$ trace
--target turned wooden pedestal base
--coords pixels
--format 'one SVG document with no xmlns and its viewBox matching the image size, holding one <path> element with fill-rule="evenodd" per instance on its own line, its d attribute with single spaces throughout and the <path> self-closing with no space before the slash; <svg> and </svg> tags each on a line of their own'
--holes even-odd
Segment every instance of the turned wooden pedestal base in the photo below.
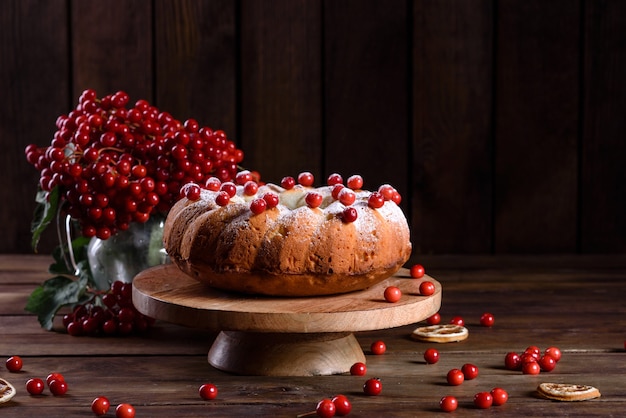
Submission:
<svg viewBox="0 0 626 418">
<path fill-rule="evenodd" d="M 139 312 L 154 318 L 186 326 L 221 331 L 210 350 L 208 360 L 211 365 L 224 371 L 247 375 L 297 376 L 338 374 L 348 372 L 352 364 L 366 360 L 353 332 L 383 329 L 416 323 L 437 312 L 441 303 L 441 285 L 431 277 L 425 276 L 421 279 L 411 279 L 407 269 L 366 290 L 340 295 L 302 298 L 281 298 L 244 295 L 220 291 L 206 286 L 185 275 L 175 265 L 165 265 L 149 269 L 136 276 L 133 283 L 133 301 Z M 395 303 L 386 302 L 383 296 L 384 289 L 391 285 L 399 287 L 403 294 L 402 299 Z M 436 288 L 435 294 L 427 297 L 419 294 L 419 284 L 425 280 L 433 281 Z"/>
</svg>

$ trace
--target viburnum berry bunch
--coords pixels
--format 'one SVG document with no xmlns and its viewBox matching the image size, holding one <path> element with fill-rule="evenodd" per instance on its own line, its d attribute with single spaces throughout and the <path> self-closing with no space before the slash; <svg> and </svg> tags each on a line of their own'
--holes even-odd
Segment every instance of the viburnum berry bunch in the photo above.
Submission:
<svg viewBox="0 0 626 418">
<path fill-rule="evenodd" d="M 190 118 L 182 122 L 143 99 L 131 104 L 128 94 L 122 91 L 99 98 L 94 90 L 88 89 L 80 95 L 76 109 L 56 119 L 56 131 L 49 146 L 41 147 L 31 144 L 25 148 L 26 159 L 40 172 L 38 201 L 55 209 L 59 204 L 63 212 L 78 221 L 83 236 L 107 239 L 118 231 L 128 229 L 130 222 L 145 222 L 156 211 L 166 213 L 178 199 L 180 188 L 188 182 L 203 183 L 210 177 L 216 177 L 223 181 L 233 180 L 244 155 L 222 130 L 213 130 Z M 55 210 L 48 210 L 48 219 L 41 219 L 39 233 L 49 222 Z M 33 242 L 35 247 L 39 236 L 35 234 Z"/>
</svg>

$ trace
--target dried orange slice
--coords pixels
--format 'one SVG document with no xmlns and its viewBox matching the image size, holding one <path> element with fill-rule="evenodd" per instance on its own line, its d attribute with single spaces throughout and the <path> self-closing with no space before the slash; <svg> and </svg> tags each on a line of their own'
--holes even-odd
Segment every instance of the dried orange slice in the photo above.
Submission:
<svg viewBox="0 0 626 418">
<path fill-rule="evenodd" d="M 601 395 L 598 389 L 592 386 L 585 385 L 558 383 L 541 383 L 537 388 L 537 392 L 540 397 L 547 399 L 561 401 L 582 401 L 595 398 L 602 396 Z"/>
<path fill-rule="evenodd" d="M 15 388 L 7 381 L 3 379 L 0 378 L 0 403 L 8 402 L 15 394 L 16 392 Z"/>
<path fill-rule="evenodd" d="M 436 325 L 420 327 L 414 330 L 411 335 L 413 339 L 425 342 L 431 342 L 444 343 L 461 341 L 467 339 L 469 335 L 468 329 L 463 326 L 451 324 L 445 324 L 443 325 Z"/>
</svg>

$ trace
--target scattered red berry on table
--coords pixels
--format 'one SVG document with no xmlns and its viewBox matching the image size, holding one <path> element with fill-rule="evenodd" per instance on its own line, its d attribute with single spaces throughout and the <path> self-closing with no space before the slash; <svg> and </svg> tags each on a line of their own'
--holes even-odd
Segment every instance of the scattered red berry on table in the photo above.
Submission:
<svg viewBox="0 0 626 418">
<path fill-rule="evenodd" d="M 27 392 L 31 395 L 39 395 L 43 393 L 45 386 L 45 385 L 42 379 L 38 378 L 32 378 L 27 380 L 26 384 L 26 388 Z"/>
<path fill-rule="evenodd" d="M 467 363 L 462 366 L 462 370 L 464 377 L 465 380 L 470 380 L 474 379 L 478 376 L 479 372 L 479 371 L 478 367 L 472 364 L 468 363 Z"/>
<path fill-rule="evenodd" d="M 6 360 L 6 367 L 8 371 L 14 373 L 18 372 L 22 369 L 23 365 L 23 361 L 20 356 L 15 355 L 10 357 Z"/>
<path fill-rule="evenodd" d="M 451 319 L 450 324 L 452 324 L 462 326 L 466 325 L 463 318 L 459 316 L 456 316 Z"/>
<path fill-rule="evenodd" d="M 402 295 L 401 291 L 398 287 L 394 286 L 387 286 L 384 292 L 384 296 L 385 300 L 391 303 L 393 303 L 397 302 L 401 299 Z"/>
<path fill-rule="evenodd" d="M 446 412 L 451 412 L 457 409 L 458 405 L 458 402 L 455 396 L 445 396 L 443 397 L 442 397 L 439 403 L 440 407 L 440 409 Z"/>
<path fill-rule="evenodd" d="M 504 389 L 497 387 L 493 389 L 492 389 L 490 393 L 492 397 L 493 401 L 493 405 L 499 406 L 502 405 L 508 401 L 508 394 Z"/>
<path fill-rule="evenodd" d="M 214 384 L 208 383 L 200 386 L 199 390 L 199 394 L 202 399 L 207 400 L 211 400 L 216 398 L 218 393 L 218 389 L 217 388 Z"/>
<path fill-rule="evenodd" d="M 547 354 L 543 355 L 538 361 L 539 365 L 540 365 L 541 371 L 550 372 L 556 367 L 556 360 L 551 356 Z"/>
<path fill-rule="evenodd" d="M 119 404 L 116 408 L 115 413 L 116 418 L 134 418 L 135 416 L 135 409 L 131 404 L 125 403 L 121 403 L 123 404 Z"/>
<path fill-rule="evenodd" d="M 386 345 L 382 340 L 378 340 L 374 342 L 373 342 L 370 347 L 372 354 L 379 355 L 381 355 L 385 353 L 386 349 Z"/>
<path fill-rule="evenodd" d="M 545 351 L 544 354 L 549 355 L 557 362 L 559 362 L 562 356 L 562 354 L 561 350 L 557 347 L 551 346 L 552 347 L 548 347 Z"/>
<path fill-rule="evenodd" d="M 48 387 L 53 380 L 60 380 L 64 381 L 65 380 L 63 375 L 61 373 L 53 372 L 54 373 L 50 373 L 46 378 L 46 382 L 48 385 Z"/>
<path fill-rule="evenodd" d="M 433 348 L 428 348 L 424 353 L 424 357 L 425 361 L 429 364 L 434 364 L 438 362 L 440 356 L 439 351 Z"/>
<path fill-rule="evenodd" d="M 484 313 L 483 313 L 480 319 L 480 325 L 486 327 L 491 327 L 493 326 L 495 322 L 495 318 L 494 317 L 491 313 L 486 312 Z"/>
<path fill-rule="evenodd" d="M 63 380 L 52 380 L 49 384 L 49 388 L 51 393 L 55 396 L 61 396 L 67 393 L 68 387 L 67 383 Z"/>
<path fill-rule="evenodd" d="M 435 313 L 426 319 L 427 324 L 430 325 L 436 325 L 440 323 L 441 321 L 441 316 L 439 313 Z"/>
<path fill-rule="evenodd" d="M 523 363 L 522 366 L 522 373 L 524 374 L 533 375 L 537 375 L 541 372 L 541 368 L 538 362 L 536 361 L 532 362 Z"/>
<path fill-rule="evenodd" d="M 413 278 L 422 278 L 425 274 L 425 270 L 423 266 L 419 264 L 414 264 L 410 269 L 410 276 Z"/>
<path fill-rule="evenodd" d="M 316 407 L 316 413 L 319 417 L 326 418 L 330 418 L 335 416 L 335 410 L 336 408 L 334 404 L 331 399 L 326 398 L 319 401 Z"/>
<path fill-rule="evenodd" d="M 474 405 L 477 407 L 481 409 L 487 409 L 491 407 L 493 403 L 493 398 L 490 392 L 478 392 L 474 397 Z"/>
<path fill-rule="evenodd" d="M 365 394 L 371 396 L 375 396 L 379 395 L 382 391 L 382 384 L 379 378 L 371 378 L 366 381 L 363 387 L 363 390 Z"/>
<path fill-rule="evenodd" d="M 333 397 L 332 400 L 335 406 L 335 414 L 338 416 L 345 416 L 350 413 L 352 409 L 352 405 L 348 398 L 344 395 L 340 394 Z"/>
<path fill-rule="evenodd" d="M 521 357 L 517 353 L 513 352 L 510 352 L 505 355 L 505 368 L 509 370 L 520 370 L 522 365 L 521 361 Z"/>
<path fill-rule="evenodd" d="M 101 396 L 96 398 L 92 401 L 91 408 L 92 411 L 95 415 L 100 416 L 105 415 L 108 411 L 110 407 L 110 403 L 108 399 L 105 397 Z"/>
<path fill-rule="evenodd" d="M 424 296 L 430 296 L 434 294 L 435 292 L 435 286 L 432 282 L 428 281 L 423 281 L 425 282 L 420 283 L 419 290 L 420 294 Z"/>
<path fill-rule="evenodd" d="M 356 362 L 351 366 L 350 370 L 350 374 L 356 376 L 363 376 L 367 373 L 367 368 L 365 364 L 361 362 Z"/>
<path fill-rule="evenodd" d="M 446 378 L 449 385 L 456 386 L 460 385 L 464 382 L 465 378 L 463 371 L 455 368 L 448 371 Z"/>
</svg>

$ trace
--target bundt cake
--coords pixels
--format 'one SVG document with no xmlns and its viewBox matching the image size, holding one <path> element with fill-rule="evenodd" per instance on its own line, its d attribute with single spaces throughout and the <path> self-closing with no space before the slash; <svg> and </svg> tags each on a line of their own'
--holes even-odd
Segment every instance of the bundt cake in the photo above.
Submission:
<svg viewBox="0 0 626 418">
<path fill-rule="evenodd" d="M 272 184 L 258 184 L 250 179 L 249 172 L 240 172 L 235 181 L 222 183 L 216 178 L 210 179 L 203 187 L 193 184 L 186 184 L 181 191 L 182 197 L 169 212 L 164 229 L 164 245 L 172 261 L 186 274 L 215 288 L 246 293 L 276 296 L 310 296 L 343 293 L 368 288 L 393 274 L 409 259 L 411 248 L 408 224 L 398 204 L 400 196 L 392 186 L 384 185 L 374 192 L 362 190 L 361 176 L 351 176 L 344 187 L 341 176 L 334 174 L 329 177 L 327 186 L 312 188 L 313 176 L 309 173 L 301 173 L 297 180 L 286 176 L 280 186 Z"/>
</svg>

